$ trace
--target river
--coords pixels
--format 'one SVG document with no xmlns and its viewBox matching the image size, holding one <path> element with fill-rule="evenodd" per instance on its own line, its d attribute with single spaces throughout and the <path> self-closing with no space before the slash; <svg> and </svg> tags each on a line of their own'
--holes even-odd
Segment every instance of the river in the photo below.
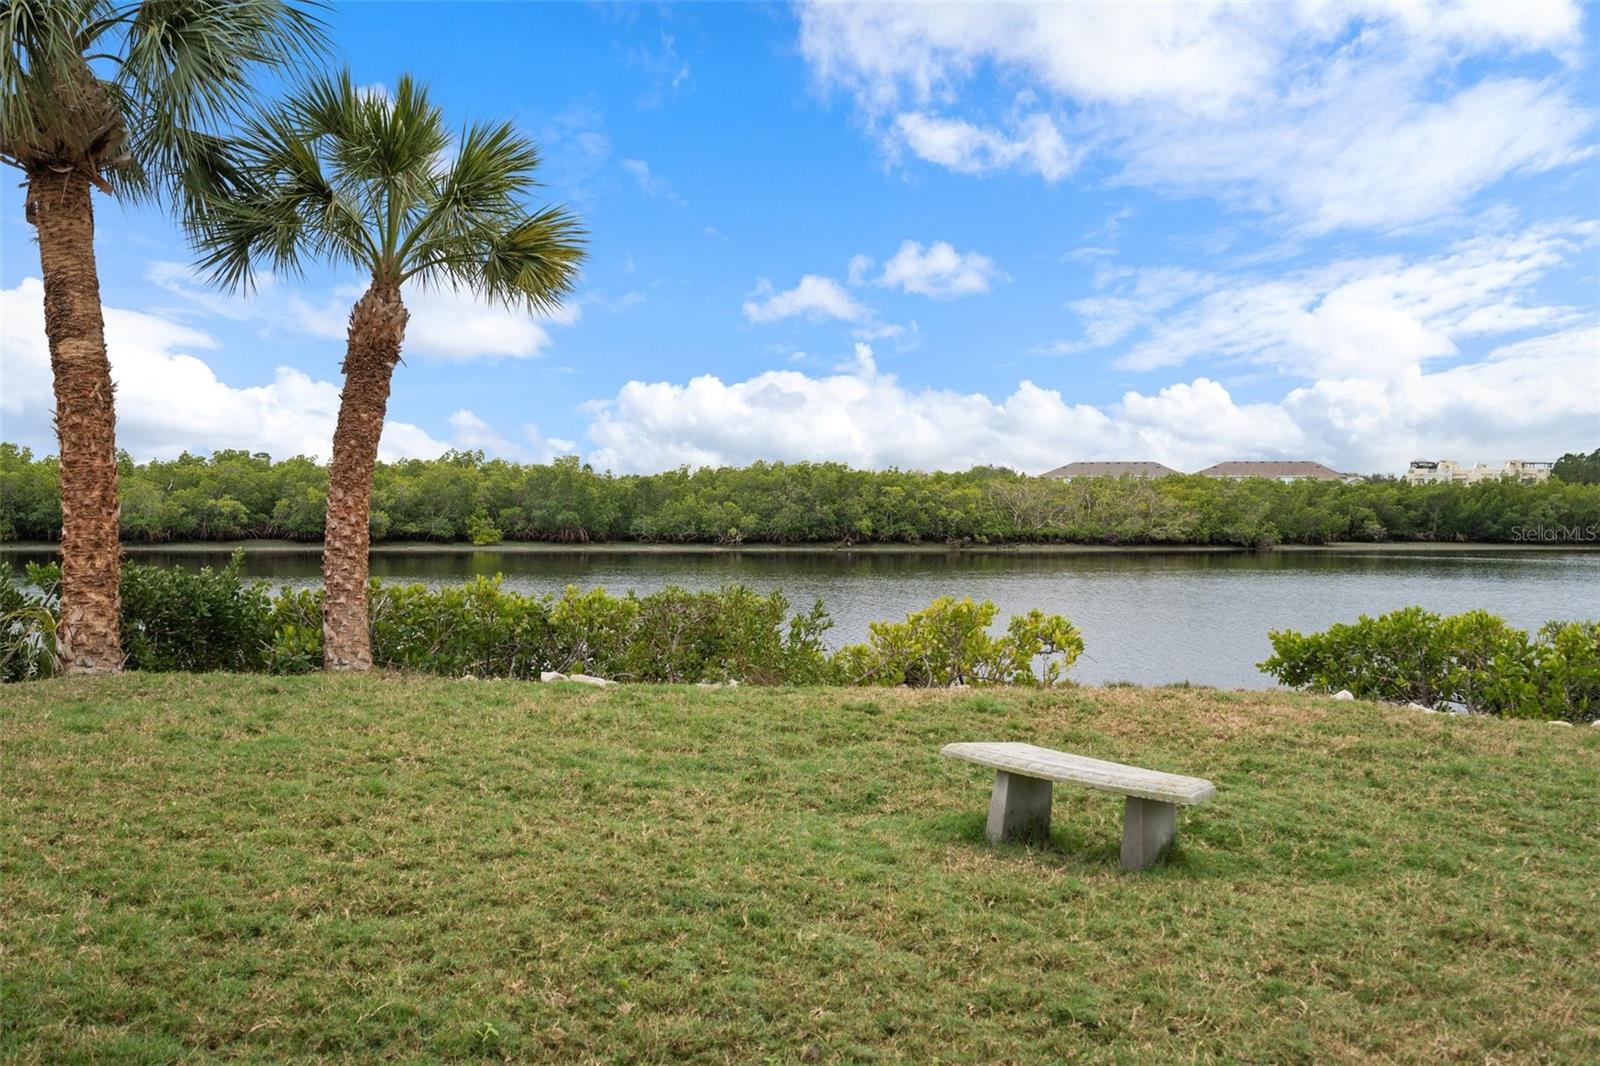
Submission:
<svg viewBox="0 0 1600 1066">
<path fill-rule="evenodd" d="M 1548 620 L 1600 617 L 1600 551 L 1406 545 L 1393 547 L 1253 552 L 1012 550 L 987 552 L 785 551 L 470 550 L 410 546 L 375 550 L 371 572 L 387 581 L 451 582 L 500 573 L 510 589 L 554 593 L 569 584 L 644 593 L 672 584 L 698 590 L 738 582 L 764 592 L 779 588 L 798 606 L 822 598 L 836 623 L 828 638 L 834 644 L 864 639 L 869 621 L 898 618 L 942 595 L 988 598 L 999 606 L 1001 624 L 1010 613 L 1035 607 L 1069 617 L 1083 632 L 1087 649 L 1070 676 L 1087 683 L 1125 682 L 1156 684 L 1185 681 L 1222 687 L 1264 687 L 1272 682 L 1254 666 L 1270 653 L 1270 629 L 1312 630 L 1413 604 L 1446 614 L 1482 607 L 1530 630 Z M 246 572 L 290 587 L 320 581 L 317 549 L 271 545 L 247 549 Z M 193 567 L 224 560 L 226 548 L 137 550 L 130 554 L 138 562 Z M 0 549 L 12 562 L 51 558 L 47 547 L 10 545 Z"/>
</svg>

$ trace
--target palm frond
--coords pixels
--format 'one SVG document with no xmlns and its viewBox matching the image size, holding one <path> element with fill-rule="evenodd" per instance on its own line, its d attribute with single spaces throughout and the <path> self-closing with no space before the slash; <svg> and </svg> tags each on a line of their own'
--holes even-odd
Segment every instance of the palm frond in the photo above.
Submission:
<svg viewBox="0 0 1600 1066">
<path fill-rule="evenodd" d="M 442 115 L 422 85 L 403 75 L 390 90 L 358 87 L 348 71 L 309 79 L 272 112 L 252 123 L 241 138 L 239 173 L 225 172 L 216 184 L 236 189 L 190 225 L 202 269 L 227 288 L 247 287 L 256 266 L 295 271 L 308 258 L 354 263 L 380 282 L 467 287 L 503 303 L 549 312 L 572 290 L 584 252 L 583 229 L 568 211 L 550 206 L 533 212 L 522 202 L 537 186 L 538 149 L 509 123 L 469 125 L 453 144 Z"/>
<path fill-rule="evenodd" d="M 585 249 L 585 234 L 575 217 L 563 209 L 550 207 L 528 217 L 488 242 L 483 251 L 480 284 L 485 294 L 496 301 L 512 305 L 525 305 L 544 314 L 554 311 L 575 286 Z"/>
<path fill-rule="evenodd" d="M 92 143 L 98 129 L 116 117 L 115 100 L 107 101 L 80 43 L 85 26 L 102 20 L 113 10 L 105 0 L 0 0 L 0 155 L 15 166 L 48 161 L 80 144 Z"/>
<path fill-rule="evenodd" d="M 198 265 L 218 285 L 231 290 L 250 288 L 256 264 L 264 264 L 274 271 L 298 273 L 305 258 L 349 263 L 367 270 L 377 253 L 368 236 L 372 219 L 339 188 L 320 151 L 327 138 L 306 136 L 306 128 L 292 111 L 273 111 L 251 122 L 229 156 L 234 166 L 227 184 L 186 220 L 199 256 Z"/>
<path fill-rule="evenodd" d="M 0 0 L 0 155 L 18 166 L 72 167 L 124 196 L 156 195 L 179 202 L 207 193 L 227 164 L 220 156 L 229 143 L 222 135 L 254 96 L 257 70 L 302 61 L 326 46 L 317 0 Z"/>
<path fill-rule="evenodd" d="M 315 7 L 286 0 L 145 0 L 130 7 L 124 56 L 115 78 L 140 109 L 131 126 L 134 133 L 134 154 L 159 181 L 151 191 L 175 194 L 180 199 L 205 196 L 219 166 L 219 150 L 230 143 L 217 140 L 211 133 L 242 112 L 253 98 L 255 68 L 284 67 L 317 55 L 327 45 L 325 32 Z"/>
</svg>

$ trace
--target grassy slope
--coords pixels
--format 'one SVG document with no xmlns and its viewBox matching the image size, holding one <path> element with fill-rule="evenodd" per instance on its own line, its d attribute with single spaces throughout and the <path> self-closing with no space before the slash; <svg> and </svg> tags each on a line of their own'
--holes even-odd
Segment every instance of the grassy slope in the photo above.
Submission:
<svg viewBox="0 0 1600 1066">
<path fill-rule="evenodd" d="M 982 695 L 822 690 L 589 689 L 441 679 L 130 676 L 3 689 L 5 829 L 0 1053 L 25 1061 L 96 1055 L 118 1062 L 222 1054 L 260 1060 L 491 1057 L 562 1060 L 854 1061 L 1235 1060 L 1594 1060 L 1600 1053 L 1599 730 L 1431 716 L 1280 694 L 1121 689 Z M 1059 787 L 1049 849 L 987 851 L 980 841 L 989 782 L 979 769 L 935 757 L 945 741 L 1010 737 L 1214 779 L 1221 793 L 1210 806 L 1182 815 L 1179 852 L 1156 871 L 1127 876 L 1116 869 L 1120 808 L 1116 798 Z"/>
</svg>

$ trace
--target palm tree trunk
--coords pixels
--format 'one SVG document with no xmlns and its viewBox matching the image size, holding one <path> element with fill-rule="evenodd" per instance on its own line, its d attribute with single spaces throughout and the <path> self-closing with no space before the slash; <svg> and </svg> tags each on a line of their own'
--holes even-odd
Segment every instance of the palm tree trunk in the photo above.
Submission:
<svg viewBox="0 0 1600 1066">
<path fill-rule="evenodd" d="M 89 179 L 80 171 L 63 173 L 43 166 L 28 169 L 26 215 L 37 231 L 44 287 L 45 325 L 52 365 L 59 446 L 59 482 L 62 505 L 62 562 L 61 617 L 57 632 L 57 652 L 66 671 L 78 673 L 109 673 L 121 670 L 119 505 L 113 385 L 107 356 L 93 239 L 94 222 Z"/>
<path fill-rule="evenodd" d="M 326 595 L 324 606 L 324 667 L 329 670 L 369 670 L 372 664 L 367 599 L 368 560 L 372 479 L 394 368 L 398 361 L 408 317 L 397 286 L 374 282 L 353 308 L 349 324 L 345 376 L 330 465 L 323 566 Z"/>
</svg>

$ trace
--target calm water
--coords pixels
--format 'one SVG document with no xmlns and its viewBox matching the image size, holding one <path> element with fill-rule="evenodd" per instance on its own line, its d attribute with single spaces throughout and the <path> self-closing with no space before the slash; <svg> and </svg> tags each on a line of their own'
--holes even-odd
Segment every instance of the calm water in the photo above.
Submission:
<svg viewBox="0 0 1600 1066">
<path fill-rule="evenodd" d="M 493 551 L 375 553 L 371 564 L 375 577 L 438 584 L 501 573 L 510 589 L 554 593 L 569 584 L 643 593 L 671 584 L 698 590 L 736 582 L 763 591 L 780 589 L 798 606 L 822 598 L 837 624 L 828 636 L 834 644 L 862 639 L 871 620 L 898 618 L 942 595 L 989 598 L 999 606 L 1001 623 L 1010 613 L 1034 607 L 1068 616 L 1084 633 L 1087 650 L 1071 676 L 1088 683 L 1124 680 L 1139 683 L 1191 682 L 1227 687 L 1262 687 L 1272 683 L 1254 667 L 1271 652 L 1266 633 L 1275 627 L 1311 630 L 1412 604 L 1449 614 L 1481 606 L 1529 630 L 1549 620 L 1600 616 L 1600 552 L 1426 549 L 1364 552 L 1005 554 L 882 554 L 827 551 L 800 554 L 526 553 Z M 317 552 L 274 550 L 247 553 L 247 573 L 295 587 L 320 581 Z M 134 557 L 145 563 L 196 567 L 226 558 L 217 552 L 140 552 Z M 22 558 L 48 558 L 29 551 Z"/>
</svg>

